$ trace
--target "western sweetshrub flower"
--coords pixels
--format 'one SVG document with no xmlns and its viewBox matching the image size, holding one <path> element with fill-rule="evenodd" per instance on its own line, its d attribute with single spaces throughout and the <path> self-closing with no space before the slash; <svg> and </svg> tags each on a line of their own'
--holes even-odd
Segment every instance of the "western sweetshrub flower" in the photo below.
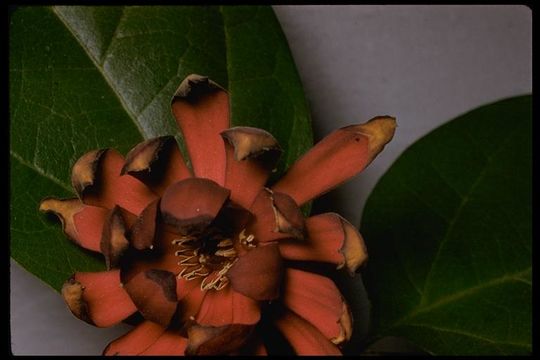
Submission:
<svg viewBox="0 0 540 360">
<path fill-rule="evenodd" d="M 46 198 L 39 209 L 53 212 L 60 218 L 65 234 L 78 245 L 104 255 L 107 271 L 93 273 L 77 272 L 63 285 L 62 294 L 73 315 L 97 327 L 108 327 L 139 314 L 139 322 L 131 331 L 110 343 L 104 351 L 106 355 L 149 354 L 265 354 L 264 333 L 270 327 L 261 325 L 261 318 L 282 334 L 297 354 L 340 354 L 340 346 L 351 337 L 352 318 L 346 302 L 331 279 L 298 263 L 330 263 L 353 274 L 368 258 L 362 237 L 350 223 L 336 213 L 325 213 L 304 219 L 299 207 L 346 180 L 365 168 L 393 136 L 396 121 L 390 117 L 377 117 L 364 124 L 345 127 L 330 134 L 305 154 L 270 188 L 264 187 L 282 151 L 276 139 L 264 130 L 248 127 L 229 127 L 229 103 L 227 91 L 205 77 L 192 74 L 183 81 L 172 100 L 172 111 L 183 135 L 192 166 L 187 167 L 174 136 L 164 136 L 145 141 L 137 145 L 124 157 L 113 149 L 99 149 L 83 155 L 72 167 L 72 184 L 79 198 L 68 199 Z"/>
</svg>

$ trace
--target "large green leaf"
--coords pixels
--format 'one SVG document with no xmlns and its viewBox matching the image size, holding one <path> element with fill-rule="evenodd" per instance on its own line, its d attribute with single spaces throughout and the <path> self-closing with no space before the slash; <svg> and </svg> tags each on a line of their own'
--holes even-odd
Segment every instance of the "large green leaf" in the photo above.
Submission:
<svg viewBox="0 0 540 360">
<path fill-rule="evenodd" d="M 286 152 L 277 170 L 279 174 L 312 144 L 310 121 L 300 81 L 284 36 L 270 7 L 103 7 L 59 7 L 22 7 L 11 13 L 9 59 L 10 63 L 11 255 L 27 269 L 57 289 L 76 270 L 94 270 L 103 268 L 101 259 L 79 249 L 67 241 L 57 224 L 38 212 L 38 203 L 46 196 L 70 197 L 74 195 L 69 179 L 71 166 L 83 153 L 97 148 L 112 147 L 124 153 L 143 139 L 168 134 L 178 135 L 170 110 L 170 99 L 182 79 L 191 72 L 206 75 L 229 89 L 231 96 L 232 120 L 234 125 L 250 125 L 266 129 L 275 135 Z"/>
<path fill-rule="evenodd" d="M 532 172 L 532 129 L 531 96 L 522 96 L 494 103 L 472 111 L 442 126 L 415 143 L 399 158 L 382 178 L 367 201 L 361 226 L 370 255 L 366 276 L 366 285 L 373 308 L 373 329 L 376 335 L 401 335 L 432 354 L 523 354 L 531 351 L 531 320 Z"/>
</svg>

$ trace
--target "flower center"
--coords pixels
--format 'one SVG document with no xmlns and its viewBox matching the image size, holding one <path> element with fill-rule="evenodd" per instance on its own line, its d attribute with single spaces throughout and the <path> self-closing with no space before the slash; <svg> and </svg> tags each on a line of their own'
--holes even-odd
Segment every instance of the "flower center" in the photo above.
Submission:
<svg viewBox="0 0 540 360">
<path fill-rule="evenodd" d="M 177 277 L 185 279 L 189 281 L 201 278 L 201 290 L 220 290 L 226 287 L 229 281 L 226 275 L 228 271 L 236 261 L 239 254 L 251 248 L 256 247 L 254 234 L 245 235 L 245 228 L 237 236 L 231 237 L 227 237 L 217 228 L 210 228 L 202 233 L 185 235 L 173 240 L 171 243 L 179 248 L 174 254 L 181 260 L 178 263 L 181 269 Z"/>
</svg>

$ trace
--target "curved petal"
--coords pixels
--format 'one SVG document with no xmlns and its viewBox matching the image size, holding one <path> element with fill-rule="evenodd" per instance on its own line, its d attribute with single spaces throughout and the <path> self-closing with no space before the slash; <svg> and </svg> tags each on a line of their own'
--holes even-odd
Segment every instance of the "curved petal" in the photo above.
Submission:
<svg viewBox="0 0 540 360">
<path fill-rule="evenodd" d="M 144 321 L 126 334 L 110 343 L 104 350 L 103 355 L 113 356 L 118 355 L 183 355 L 187 344 L 187 339 L 172 331 L 150 321 Z"/>
<path fill-rule="evenodd" d="M 334 213 L 326 213 L 311 217 L 306 220 L 306 230 L 307 236 L 305 241 L 298 241 L 286 239 L 280 242 L 280 251 L 283 257 L 289 260 L 318 261 L 336 264 L 338 269 L 346 267 L 349 273 L 353 276 L 358 267 L 365 263 L 368 257 L 366 248 L 362 237 L 358 232 L 355 227 L 339 215 Z"/>
<path fill-rule="evenodd" d="M 268 242 L 286 238 L 297 238 L 302 239 L 304 236 L 304 220 L 303 215 L 298 207 L 292 198 L 285 194 L 274 192 L 268 189 L 263 189 L 255 199 L 250 209 L 255 216 L 255 218 L 248 228 L 248 233 L 254 235 L 256 242 Z"/>
<path fill-rule="evenodd" d="M 128 282 L 124 284 L 124 288 L 131 298 L 134 303 L 145 319 L 155 322 L 165 327 L 169 325 L 177 309 L 176 282 L 176 278 L 174 274 L 170 272 L 162 270 L 151 269 L 137 274 Z"/>
<path fill-rule="evenodd" d="M 77 273 L 64 284 L 62 288 L 62 295 L 72 313 L 80 319 L 99 327 L 107 327 L 118 323 L 131 315 L 137 310 L 129 296 L 121 286 L 119 274 L 118 270 L 93 273 Z"/>
<path fill-rule="evenodd" d="M 277 244 L 276 243 L 263 246 L 259 246 L 247 252 L 237 260 L 227 273 L 230 283 L 234 290 L 255 300 L 271 300 L 279 297 L 279 290 L 283 274 L 283 262 Z"/>
<path fill-rule="evenodd" d="M 145 184 L 150 189 L 157 194 L 162 195 L 168 186 L 181 180 L 191 177 L 191 172 L 186 165 L 177 143 L 173 136 L 163 136 L 147 140 L 138 144 L 127 154 L 124 166 L 121 171 L 121 175 L 128 174 L 136 178 Z"/>
<path fill-rule="evenodd" d="M 292 312 L 286 311 L 282 316 L 277 319 L 275 323 L 278 328 L 286 338 L 295 351 L 297 355 L 341 355 L 340 350 L 319 331 L 308 322 Z"/>
<path fill-rule="evenodd" d="M 295 269 L 287 269 L 285 277 L 285 286 L 283 296 L 283 303 L 291 310 L 309 322 L 327 338 L 335 344 L 339 344 L 350 339 L 352 332 L 352 319 L 351 314 L 347 305 L 339 290 L 332 280 L 324 276 Z"/>
<path fill-rule="evenodd" d="M 113 341 L 107 346 L 103 352 L 103 355 L 113 356 L 116 355 L 137 355 L 144 351 L 154 343 L 166 330 L 165 328 L 151 321 L 144 321 L 133 329 L 119 338 Z"/>
<path fill-rule="evenodd" d="M 150 355 L 154 356 L 159 355 L 184 355 L 188 342 L 187 339 L 172 331 L 168 330 L 161 335 L 153 344 L 144 351 L 139 354 L 142 355 Z"/>
<path fill-rule="evenodd" d="M 74 242 L 78 245 L 86 249 L 97 252 L 101 252 L 100 244 L 103 226 L 108 215 L 109 210 L 103 208 L 85 205 L 78 199 L 65 199 L 45 198 L 40 205 L 40 211 L 48 212 L 52 212 L 60 219 L 64 233 Z"/>
<path fill-rule="evenodd" d="M 271 172 L 274 168 L 281 153 L 281 150 L 277 141 L 270 133 L 260 129 L 249 127 L 233 127 L 221 133 L 225 143 L 226 155 L 226 164 L 225 187 L 231 190 L 231 199 L 246 208 L 250 207 L 253 201 L 265 184 Z"/>
<path fill-rule="evenodd" d="M 131 233 L 130 238 L 130 243 L 134 248 L 138 250 L 153 249 L 157 241 L 156 230 L 159 211 L 160 198 L 150 203 L 141 213 L 134 222 L 134 223 L 130 230 Z"/>
<path fill-rule="evenodd" d="M 158 197 L 152 192 L 142 183 L 131 176 L 119 176 L 125 159 L 117 151 L 110 149 L 103 149 L 89 152 L 81 157 L 74 165 L 72 171 L 72 184 L 84 204 L 103 207 L 111 209 L 116 205 L 120 206 L 135 214 L 139 214 L 149 203 Z"/>
<path fill-rule="evenodd" d="M 227 92 L 217 84 L 205 77 L 193 74 L 188 76 L 180 85 L 172 100 L 172 111 L 178 125 L 182 132 L 189 154 L 194 173 L 196 177 L 211 179 L 220 185 L 224 185 L 225 175 L 225 151 L 219 134 L 229 127 L 229 100 Z"/>
<path fill-rule="evenodd" d="M 212 180 L 197 178 L 191 178 L 179 182 L 169 187 L 163 195 L 160 205 L 163 220 L 182 234 L 187 234 L 193 231 L 201 231 L 211 223 L 219 212 L 230 195 L 230 191 L 220 186 Z"/>
<path fill-rule="evenodd" d="M 208 291 L 202 303 L 201 308 L 195 319 L 198 324 L 208 326 L 212 326 L 216 327 L 233 324 L 237 324 L 252 325 L 257 323 L 260 318 L 260 307 L 258 302 L 235 291 L 229 285 L 223 289 L 218 291 Z"/>
<path fill-rule="evenodd" d="M 212 326 L 202 326 L 198 324 L 194 324 L 187 329 L 189 342 L 186 351 L 186 355 L 223 355 L 235 352 L 241 348 L 249 339 L 254 327 L 253 325 L 249 325 L 233 324 L 216 327 Z"/>
<path fill-rule="evenodd" d="M 339 185 L 364 169 L 376 156 L 393 137 L 396 125 L 395 118 L 384 116 L 374 118 L 363 124 L 344 127 L 332 133 L 323 139 L 297 161 L 292 166 L 281 180 L 274 185 L 273 190 L 285 193 L 291 196 L 300 206 Z"/>
</svg>

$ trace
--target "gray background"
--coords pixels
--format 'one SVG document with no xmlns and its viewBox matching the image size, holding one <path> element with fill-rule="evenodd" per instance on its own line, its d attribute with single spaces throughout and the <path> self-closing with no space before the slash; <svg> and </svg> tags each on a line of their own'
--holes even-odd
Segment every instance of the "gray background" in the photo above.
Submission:
<svg viewBox="0 0 540 360">
<path fill-rule="evenodd" d="M 409 145 L 443 123 L 475 107 L 507 97 L 532 92 L 532 12 L 525 6 L 396 6 L 382 5 L 378 6 L 274 6 L 275 11 L 286 35 L 298 68 L 311 109 L 316 141 L 334 129 L 353 123 L 363 122 L 377 115 L 393 115 L 397 117 L 398 127 L 395 137 L 380 156 L 359 176 L 324 197 L 325 201 L 316 207 L 321 210 L 331 207 L 354 224 L 359 224 L 365 200 L 380 177 Z M 46 354 L 99 354 L 109 341 L 127 331 L 130 327 L 123 325 L 108 329 L 98 329 L 76 319 L 66 308 L 60 296 L 11 261 L 11 340 L 13 353 L 19 355 Z"/>
</svg>

